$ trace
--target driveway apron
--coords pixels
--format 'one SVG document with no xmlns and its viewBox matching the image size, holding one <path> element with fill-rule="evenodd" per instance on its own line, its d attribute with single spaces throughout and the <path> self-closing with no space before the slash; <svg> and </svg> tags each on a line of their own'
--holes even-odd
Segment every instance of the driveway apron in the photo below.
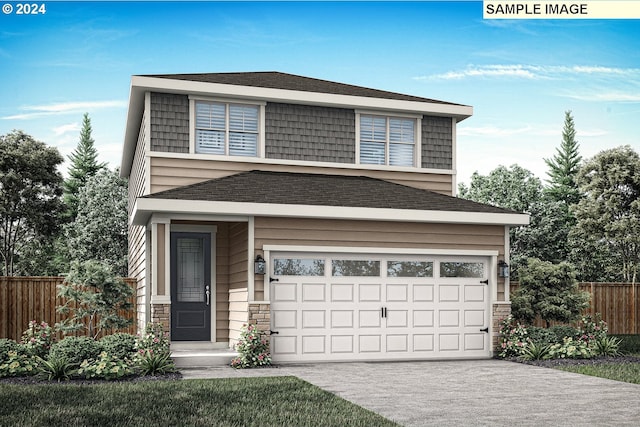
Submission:
<svg viewBox="0 0 640 427">
<path fill-rule="evenodd" d="M 184 378 L 294 375 L 356 404 L 406 426 L 640 426 L 640 385 L 631 384 L 499 360 L 462 361 L 339 363 L 284 365 L 274 369 L 236 370 L 227 367 L 201 371 L 184 371 Z"/>
</svg>

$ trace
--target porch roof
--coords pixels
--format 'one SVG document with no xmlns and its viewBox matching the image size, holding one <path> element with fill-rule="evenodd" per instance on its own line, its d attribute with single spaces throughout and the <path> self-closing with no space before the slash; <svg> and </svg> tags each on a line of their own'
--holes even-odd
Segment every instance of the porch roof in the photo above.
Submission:
<svg viewBox="0 0 640 427">
<path fill-rule="evenodd" d="M 136 203 L 136 216 L 164 206 L 163 211 L 185 212 L 188 204 L 189 211 L 201 209 L 203 213 L 212 213 L 247 215 L 323 217 L 362 219 L 382 219 L 398 221 L 481 223 L 512 225 L 528 224 L 529 216 L 510 210 L 364 176 L 353 176 L 261 171 L 256 170 L 241 173 L 143 196 Z M 178 200 L 184 201 L 178 204 L 170 202 Z"/>
</svg>

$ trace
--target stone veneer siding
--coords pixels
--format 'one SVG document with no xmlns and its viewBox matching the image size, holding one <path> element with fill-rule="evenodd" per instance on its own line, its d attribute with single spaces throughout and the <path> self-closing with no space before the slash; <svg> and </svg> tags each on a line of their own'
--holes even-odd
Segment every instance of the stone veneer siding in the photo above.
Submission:
<svg viewBox="0 0 640 427">
<path fill-rule="evenodd" d="M 500 352 L 499 344 L 500 322 L 511 314 L 511 302 L 495 302 L 492 307 L 492 348 L 494 351 L 494 355 Z"/>
<path fill-rule="evenodd" d="M 170 304 L 151 304 L 151 321 L 155 323 L 160 323 L 162 326 L 165 332 L 171 333 L 170 322 L 170 318 L 171 308 Z"/>
<path fill-rule="evenodd" d="M 258 329 L 263 332 L 266 332 L 270 330 L 270 304 L 263 302 L 261 303 L 250 303 L 248 309 L 249 310 L 248 317 L 248 323 L 251 324 L 256 325 Z"/>
</svg>

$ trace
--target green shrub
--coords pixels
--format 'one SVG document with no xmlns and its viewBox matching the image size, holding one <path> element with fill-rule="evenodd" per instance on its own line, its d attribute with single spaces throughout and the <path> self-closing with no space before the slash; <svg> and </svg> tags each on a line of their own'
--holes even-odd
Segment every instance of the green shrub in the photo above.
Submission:
<svg viewBox="0 0 640 427">
<path fill-rule="evenodd" d="M 640 335 L 633 335 L 617 334 L 615 335 L 610 335 L 621 339 L 619 347 L 619 351 L 625 354 L 640 354 Z"/>
<path fill-rule="evenodd" d="M 239 355 L 231 361 L 231 366 L 235 368 L 248 368 L 269 365 L 271 364 L 271 357 L 269 353 L 269 344 L 264 333 L 257 329 L 256 325 L 243 325 L 240 338 L 235 347 Z"/>
<path fill-rule="evenodd" d="M 530 342 L 523 348 L 521 358 L 525 360 L 544 360 L 550 358 L 551 345 L 542 343 Z"/>
<path fill-rule="evenodd" d="M 169 334 L 163 331 L 163 327 L 161 323 L 147 323 L 145 328 L 145 332 L 136 340 L 136 351 L 141 355 L 145 353 L 146 351 L 151 350 L 153 354 L 170 354 L 170 349 Z"/>
<path fill-rule="evenodd" d="M 86 360 L 82 362 L 78 371 L 78 374 L 88 379 L 99 379 L 114 380 L 134 374 L 131 363 L 127 360 L 120 359 L 111 355 L 106 352 L 101 352 L 96 360 Z"/>
<path fill-rule="evenodd" d="M 24 353 L 25 351 L 24 347 L 20 344 L 11 339 L 3 338 L 0 341 L 0 364 L 10 359 L 8 353 L 11 352 Z"/>
<path fill-rule="evenodd" d="M 143 354 L 138 353 L 136 360 L 136 368 L 139 374 L 144 376 L 161 375 L 168 373 L 175 372 L 176 370 L 175 364 L 171 358 L 169 353 L 154 353 L 153 350 L 146 350 Z"/>
<path fill-rule="evenodd" d="M 76 364 L 70 362 L 64 357 L 51 356 L 46 360 L 40 359 L 38 365 L 38 375 L 50 381 L 55 380 L 59 382 L 63 380 L 69 380 L 76 372 Z"/>
<path fill-rule="evenodd" d="M 499 357 L 505 358 L 522 356 L 525 347 L 529 341 L 529 338 L 527 328 L 519 322 L 516 321 L 512 316 L 508 316 L 500 322 L 499 339 L 500 352 Z"/>
<path fill-rule="evenodd" d="M 122 359 L 132 359 L 136 352 L 136 343 L 137 337 L 134 335 L 123 333 L 117 333 L 103 337 L 100 341 L 104 350 L 109 355 L 115 358 Z"/>
<path fill-rule="evenodd" d="M 552 342 L 558 344 L 563 344 L 565 338 L 571 338 L 574 340 L 579 338 L 581 334 L 577 328 L 567 325 L 557 325 L 549 328 L 549 332 L 555 335 L 555 340 Z"/>
<path fill-rule="evenodd" d="M 41 322 L 39 323 L 34 320 L 29 322 L 28 329 L 24 331 L 21 341 L 25 348 L 31 355 L 43 358 L 46 358 L 52 346 L 55 342 L 55 329 L 50 326 L 45 322 Z"/>
<path fill-rule="evenodd" d="M 621 341 L 619 338 L 612 336 L 602 336 L 591 341 L 591 345 L 592 349 L 596 355 L 601 356 L 605 356 L 614 357 L 619 356 L 622 354 L 619 348 Z"/>
<path fill-rule="evenodd" d="M 90 338 L 86 337 L 75 337 L 71 336 L 65 338 L 61 341 L 53 345 L 50 352 L 51 357 L 58 359 L 64 358 L 70 363 L 79 365 L 85 360 L 96 359 L 102 351 L 102 347 L 101 343 Z"/>
<path fill-rule="evenodd" d="M 533 326 L 529 326 L 531 327 L 527 327 L 527 331 L 529 340 L 534 343 L 544 345 L 551 345 L 562 341 L 563 340 L 558 341 L 555 333 L 546 328 Z"/>
<path fill-rule="evenodd" d="M 560 345 L 560 343 L 550 346 L 549 351 L 549 358 L 554 359 L 566 358 L 569 359 L 587 359 L 594 356 L 594 352 L 589 346 L 587 342 L 580 340 L 575 340 L 571 337 L 566 337 Z"/>
<path fill-rule="evenodd" d="M 136 370 L 142 375 L 156 375 L 174 372 L 176 368 L 173 361 L 170 356 L 170 344 L 168 334 L 164 332 L 161 324 L 157 323 L 150 323 L 146 325 L 145 331 L 138 339 L 136 343 L 136 354 L 134 360 Z"/>
<path fill-rule="evenodd" d="M 0 364 L 0 378 L 4 377 L 27 376 L 36 374 L 38 365 L 37 356 L 32 356 L 26 352 L 20 353 L 16 351 L 9 351 L 4 362 Z"/>
<path fill-rule="evenodd" d="M 608 327 L 605 321 L 601 319 L 601 315 L 598 313 L 594 316 L 588 315 L 582 317 L 580 322 L 578 324 L 578 336 L 585 341 L 591 341 L 606 338 L 608 333 Z"/>
</svg>

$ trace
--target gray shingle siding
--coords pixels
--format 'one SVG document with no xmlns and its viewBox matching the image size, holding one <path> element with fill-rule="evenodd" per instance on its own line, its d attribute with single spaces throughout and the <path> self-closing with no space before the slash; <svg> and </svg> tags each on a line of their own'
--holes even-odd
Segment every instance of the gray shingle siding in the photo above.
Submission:
<svg viewBox="0 0 640 427">
<path fill-rule="evenodd" d="M 347 109 L 275 103 L 268 103 L 265 112 L 265 126 L 266 158 L 343 163 L 355 163 L 355 111 Z"/>
<path fill-rule="evenodd" d="M 189 100 L 187 95 L 155 93 L 151 93 L 151 151 L 185 153 L 189 153 Z"/>
<path fill-rule="evenodd" d="M 350 109 L 277 103 L 267 103 L 265 111 L 265 158 L 355 164 L 355 111 Z M 156 93 L 151 93 L 151 150 L 162 152 L 189 153 L 189 100 L 187 95 Z M 447 117 L 424 116 L 422 120 L 422 168 L 452 169 L 452 119 Z"/>
<path fill-rule="evenodd" d="M 422 123 L 422 168 L 448 169 L 452 169 L 452 149 L 453 139 L 452 119 L 448 117 L 423 116 Z"/>
</svg>

